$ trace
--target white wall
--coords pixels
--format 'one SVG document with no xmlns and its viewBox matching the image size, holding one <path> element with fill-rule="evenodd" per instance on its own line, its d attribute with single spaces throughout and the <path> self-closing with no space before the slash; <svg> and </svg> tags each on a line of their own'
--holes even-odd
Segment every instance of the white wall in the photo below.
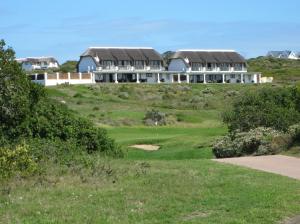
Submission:
<svg viewBox="0 0 300 224">
<path fill-rule="evenodd" d="M 172 59 L 169 65 L 168 70 L 171 71 L 186 71 L 187 69 L 187 67 L 185 63 L 182 59 Z"/>
<path fill-rule="evenodd" d="M 79 63 L 78 68 L 79 71 L 77 72 L 84 72 L 95 71 L 97 67 L 95 63 L 95 62 L 92 57 L 82 57 Z"/>
</svg>

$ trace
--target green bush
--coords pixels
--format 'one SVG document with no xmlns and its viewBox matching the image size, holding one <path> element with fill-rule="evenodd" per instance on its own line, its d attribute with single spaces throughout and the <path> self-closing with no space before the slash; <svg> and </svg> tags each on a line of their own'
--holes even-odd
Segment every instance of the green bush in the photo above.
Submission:
<svg viewBox="0 0 300 224">
<path fill-rule="evenodd" d="M 46 102 L 42 101 L 36 108 L 35 113 L 33 113 L 37 116 L 32 116 L 29 120 L 29 125 L 28 130 L 24 133 L 28 133 L 25 137 L 39 138 L 46 139 L 59 139 L 63 141 L 72 141 L 85 150 L 90 153 L 96 151 L 102 152 L 110 155 L 114 155 L 118 156 L 122 155 L 120 150 L 112 139 L 109 138 L 105 130 L 100 128 L 95 127 L 92 122 L 89 121 L 82 118 L 77 117 L 69 111 L 67 107 L 54 101 L 49 100 Z"/>
<path fill-rule="evenodd" d="M 166 118 L 166 114 L 153 109 L 151 111 L 147 111 L 146 116 L 145 114 L 144 121 L 143 119 L 145 125 L 150 126 L 163 126 L 167 124 Z"/>
<path fill-rule="evenodd" d="M 300 120 L 300 108 L 299 104 L 300 100 L 300 91 L 293 87 L 276 87 L 272 88 L 268 87 L 251 92 L 246 92 L 235 100 L 231 109 L 223 114 L 223 120 L 228 126 L 230 131 L 240 130 L 241 131 L 248 131 L 251 129 L 259 127 L 270 127 L 282 131 L 287 131 L 288 127 L 296 123 Z"/>
<path fill-rule="evenodd" d="M 295 142 L 300 143 L 300 123 L 293 125 L 290 127 L 288 132 L 292 137 L 294 141 Z"/>
<path fill-rule="evenodd" d="M 16 175 L 25 176 L 30 175 L 37 171 L 38 167 L 36 162 L 30 153 L 29 154 L 28 146 L 24 145 L 20 145 L 12 149 L 8 148 L 1 147 L 0 150 L 0 175 L 1 179 L 8 179 Z"/>
<path fill-rule="evenodd" d="M 292 140 L 291 136 L 278 131 L 271 128 L 267 128 L 259 127 L 260 128 L 253 129 L 248 132 L 243 132 L 231 134 L 220 139 L 216 141 L 213 147 L 213 152 L 216 157 L 219 158 L 237 157 L 249 155 L 264 155 L 275 154 L 281 151 L 285 150 L 292 144 Z"/>
</svg>

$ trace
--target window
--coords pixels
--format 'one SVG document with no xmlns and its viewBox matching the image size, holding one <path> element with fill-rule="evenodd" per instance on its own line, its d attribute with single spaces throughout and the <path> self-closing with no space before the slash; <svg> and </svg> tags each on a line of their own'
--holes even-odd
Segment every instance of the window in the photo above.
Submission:
<svg viewBox="0 0 300 224">
<path fill-rule="evenodd" d="M 148 78 L 152 78 L 154 76 L 151 74 L 147 74 L 146 77 Z"/>
<path fill-rule="evenodd" d="M 235 74 L 231 74 L 230 77 L 231 79 L 235 79 Z"/>
<path fill-rule="evenodd" d="M 144 65 L 144 62 L 142 61 L 135 61 L 135 65 L 141 65 L 139 66 Z"/>
</svg>

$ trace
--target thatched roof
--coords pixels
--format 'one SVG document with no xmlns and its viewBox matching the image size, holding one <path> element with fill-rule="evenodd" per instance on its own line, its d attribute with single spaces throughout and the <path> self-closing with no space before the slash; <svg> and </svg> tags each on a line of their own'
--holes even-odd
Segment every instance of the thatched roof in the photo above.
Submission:
<svg viewBox="0 0 300 224">
<path fill-rule="evenodd" d="M 162 58 L 160 54 L 152 48 L 114 48 L 106 47 L 108 48 L 102 47 L 91 47 L 86 50 L 81 56 L 82 57 L 90 56 L 94 58 L 99 58 L 99 60 L 104 60 L 119 61 L 123 60 L 134 61 L 142 60 L 143 61 L 148 61 L 153 60 L 158 61 L 162 61 Z"/>
<path fill-rule="evenodd" d="M 179 58 L 187 60 L 192 63 L 246 63 L 246 60 L 238 53 L 234 51 L 216 50 L 207 51 L 203 50 L 179 50 L 170 58 L 175 59 Z"/>
<path fill-rule="evenodd" d="M 26 62 L 34 63 L 43 62 L 47 62 L 58 63 L 58 61 L 53 57 L 28 57 L 26 58 L 16 59 L 17 61 L 21 63 Z"/>
</svg>

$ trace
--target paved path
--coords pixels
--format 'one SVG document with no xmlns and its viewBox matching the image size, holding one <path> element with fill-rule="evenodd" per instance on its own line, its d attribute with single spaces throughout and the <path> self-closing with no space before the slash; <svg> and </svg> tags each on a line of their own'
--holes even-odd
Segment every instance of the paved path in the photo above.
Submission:
<svg viewBox="0 0 300 224">
<path fill-rule="evenodd" d="M 242 166 L 267 172 L 274 173 L 300 180 L 300 159 L 292 157 L 279 155 L 275 155 L 273 156 L 269 156 L 247 157 L 234 158 L 218 159 L 214 159 L 214 161 L 225 163 Z"/>
</svg>

